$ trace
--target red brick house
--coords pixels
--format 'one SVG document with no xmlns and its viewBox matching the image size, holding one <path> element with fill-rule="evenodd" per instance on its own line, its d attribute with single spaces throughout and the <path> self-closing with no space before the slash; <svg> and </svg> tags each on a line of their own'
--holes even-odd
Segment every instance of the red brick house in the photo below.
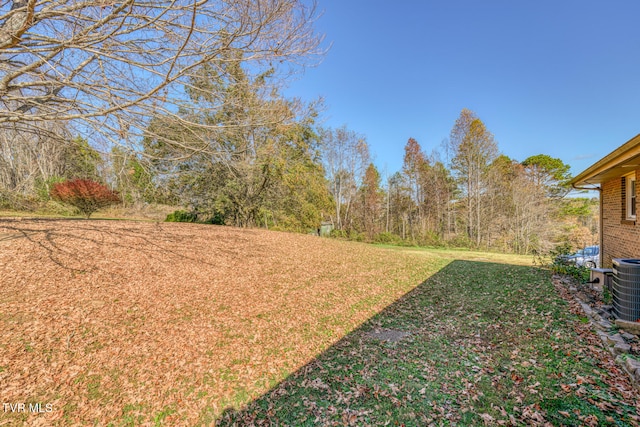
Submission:
<svg viewBox="0 0 640 427">
<path fill-rule="evenodd" d="M 600 231 L 601 267 L 611 268 L 613 258 L 640 258 L 640 218 L 637 217 L 636 178 L 640 173 L 640 134 L 624 144 L 575 177 L 571 182 L 572 187 L 579 189 L 597 189 L 600 193 Z"/>
</svg>

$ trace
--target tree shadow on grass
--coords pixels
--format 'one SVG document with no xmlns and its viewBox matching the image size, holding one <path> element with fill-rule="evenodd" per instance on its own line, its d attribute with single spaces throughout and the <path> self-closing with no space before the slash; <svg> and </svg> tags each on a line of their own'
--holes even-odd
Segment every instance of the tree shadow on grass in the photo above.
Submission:
<svg viewBox="0 0 640 427">
<path fill-rule="evenodd" d="M 77 272 L 100 269 L 97 264 L 84 257 L 86 253 L 74 251 L 74 247 L 88 247 L 107 252 L 113 248 L 131 249 L 143 256 L 159 260 L 169 256 L 177 262 L 186 261 L 204 264 L 209 264 L 205 259 L 197 257 L 192 253 L 176 248 L 189 245 L 189 237 L 172 232 L 171 228 L 165 227 L 159 222 L 151 222 L 133 221 L 131 226 L 114 227 L 108 228 L 103 224 L 122 222 L 112 219 L 60 218 L 22 218 L 18 219 L 0 218 L 0 227 L 6 231 L 0 234 L 0 243 L 9 240 L 24 238 L 37 247 L 45 251 L 50 261 L 67 270 Z M 82 268 L 76 267 L 78 260 L 86 261 Z"/>
<path fill-rule="evenodd" d="M 201 425 L 274 425 L 289 426 L 342 425 L 526 425 L 584 425 L 588 421 L 606 424 L 630 422 L 629 415 L 634 413 L 634 403 L 590 380 L 600 367 L 590 358 L 576 358 L 587 346 L 576 341 L 571 324 L 575 321 L 564 302 L 555 293 L 547 272 L 538 268 L 481 262 L 454 261 L 407 294 L 364 323 L 307 364 L 240 409 L 229 407 L 215 420 L 213 411 L 201 414 Z M 566 390 L 576 377 L 584 379 L 584 385 Z M 606 410 L 609 402 L 617 402 L 617 411 Z"/>
</svg>

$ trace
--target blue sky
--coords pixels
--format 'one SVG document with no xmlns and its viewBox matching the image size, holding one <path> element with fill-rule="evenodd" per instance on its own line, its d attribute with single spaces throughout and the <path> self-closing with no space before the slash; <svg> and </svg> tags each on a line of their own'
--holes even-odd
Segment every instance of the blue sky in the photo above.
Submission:
<svg viewBox="0 0 640 427">
<path fill-rule="evenodd" d="M 562 159 L 577 174 L 640 132 L 640 33 L 637 29 L 637 20 L 640 15 L 640 1 L 634 0 L 549 0 L 527 1 L 501 0 L 451 0 L 429 1 L 407 0 L 317 0 L 323 14 L 315 26 L 332 46 L 321 64 L 309 69 L 292 84 L 286 94 L 310 100 L 322 95 L 326 101 L 325 126 L 344 126 L 367 137 L 377 167 L 383 172 L 393 173 L 401 168 L 404 147 L 409 137 L 416 138 L 426 153 L 439 148 L 463 108 L 472 109 L 494 135 L 502 153 L 519 161 L 536 154 L 546 154 Z"/>
</svg>

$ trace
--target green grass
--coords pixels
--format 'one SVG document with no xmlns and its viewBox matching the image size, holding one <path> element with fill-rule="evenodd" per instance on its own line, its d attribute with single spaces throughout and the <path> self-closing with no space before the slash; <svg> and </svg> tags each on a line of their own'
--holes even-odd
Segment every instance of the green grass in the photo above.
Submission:
<svg viewBox="0 0 640 427">
<path fill-rule="evenodd" d="M 548 272 L 534 267 L 483 261 L 453 261 L 413 291 L 387 308 L 268 392 L 240 410 L 229 408 L 217 421 L 218 425 L 249 424 L 312 426 L 317 425 L 393 425 L 420 426 L 432 423 L 446 425 L 518 424 L 525 425 L 548 422 L 555 425 L 633 425 L 637 409 L 604 380 L 611 376 L 590 352 L 586 343 L 581 343 L 573 327 L 583 320 L 569 313 L 567 305 L 555 292 Z M 376 328 L 393 329 L 410 332 L 411 336 L 396 343 L 372 339 L 366 334 Z M 428 251 L 436 256 L 451 257 L 452 251 Z M 481 258 L 504 258 L 498 255 L 482 254 Z M 468 258 L 480 257 L 479 253 L 465 252 Z M 211 421 L 203 414 L 202 423 Z"/>
<path fill-rule="evenodd" d="M 375 246 L 401 252 L 414 253 L 422 253 L 430 258 L 454 260 L 463 260 L 485 262 L 491 262 L 529 266 L 533 265 L 534 257 L 531 255 L 521 255 L 492 252 L 486 252 L 461 248 L 439 248 L 417 247 L 407 247 L 383 244 L 376 244 Z"/>
</svg>

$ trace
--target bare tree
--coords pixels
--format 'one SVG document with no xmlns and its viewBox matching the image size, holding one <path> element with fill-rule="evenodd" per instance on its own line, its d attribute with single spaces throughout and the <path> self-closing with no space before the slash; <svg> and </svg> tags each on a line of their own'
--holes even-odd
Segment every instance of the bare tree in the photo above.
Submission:
<svg viewBox="0 0 640 427">
<path fill-rule="evenodd" d="M 177 113 L 185 107 L 189 97 L 185 95 L 202 64 L 219 64 L 229 50 L 240 50 L 250 69 L 258 75 L 271 68 L 284 76 L 320 58 L 322 37 L 314 33 L 312 26 L 316 16 L 315 1 L 295 0 L 66 0 L 0 0 L 0 129 L 10 125 L 19 132 L 38 133 L 51 121 L 66 122 L 72 132 L 90 136 L 92 141 L 136 145 L 154 114 L 172 115 L 178 122 L 188 122 L 187 116 Z M 185 139 L 184 146 L 200 150 L 204 145 Z M 216 127 L 220 124 L 184 123 L 190 125 Z M 194 140 L 202 133 L 194 132 Z"/>
<path fill-rule="evenodd" d="M 422 233 L 424 230 L 424 211 L 423 213 L 424 195 L 423 180 L 421 179 L 424 175 L 425 170 L 429 167 L 428 161 L 419 144 L 414 138 L 410 138 L 405 146 L 405 152 L 402 170 L 407 180 L 407 184 L 411 190 L 411 197 L 413 200 L 414 209 L 409 212 L 409 230 L 413 241 L 416 237 L 416 233 Z"/>
<path fill-rule="evenodd" d="M 67 165 L 64 158 L 69 154 L 72 141 L 65 129 L 56 122 L 43 123 L 40 133 L 34 134 L 28 134 L 16 131 L 15 126 L 6 126 L 0 133 L 0 193 L 4 192 L 22 195 L 32 195 L 36 190 L 36 186 L 38 182 L 45 185 L 49 179 L 65 175 Z M 64 143 L 55 143 L 50 135 L 58 135 L 67 137 L 68 141 Z"/>
<path fill-rule="evenodd" d="M 463 109 L 451 132 L 450 141 L 454 155 L 452 162 L 452 168 L 457 174 L 458 179 L 463 186 L 463 193 L 466 201 L 467 217 L 467 233 L 470 240 L 475 242 L 478 247 L 481 243 L 483 232 L 487 225 L 482 222 L 483 200 L 482 194 L 486 191 L 486 174 L 490 164 L 498 156 L 498 149 L 492 135 L 486 128 L 481 120 L 471 110 Z"/>
<path fill-rule="evenodd" d="M 353 131 L 349 130 L 345 125 L 338 129 L 324 129 L 321 135 L 325 168 L 330 187 L 330 191 L 335 201 L 335 224 L 338 229 L 350 228 L 352 205 L 356 197 L 357 189 L 361 183 L 370 160 L 369 149 L 365 138 Z"/>
</svg>

